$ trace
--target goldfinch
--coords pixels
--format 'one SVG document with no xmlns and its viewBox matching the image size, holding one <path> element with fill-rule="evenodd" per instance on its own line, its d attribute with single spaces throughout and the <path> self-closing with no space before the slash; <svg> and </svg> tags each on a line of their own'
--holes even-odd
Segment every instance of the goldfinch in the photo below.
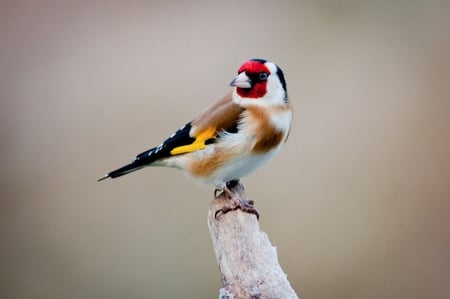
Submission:
<svg viewBox="0 0 450 299">
<path fill-rule="evenodd" d="M 229 84 L 235 88 L 205 109 L 200 115 L 177 131 L 160 145 L 140 154 L 129 164 L 108 173 L 97 181 L 109 178 L 116 178 L 135 171 L 147 166 L 159 166 L 172 167 L 183 171 L 187 176 L 203 183 L 215 186 L 217 192 L 221 190 L 232 200 L 232 204 L 218 212 L 225 213 L 239 208 L 250 213 L 258 214 L 251 201 L 238 198 L 231 192 L 230 188 L 239 183 L 239 179 L 253 172 L 273 158 L 281 149 L 288 137 L 292 120 L 292 107 L 288 99 L 284 74 L 276 64 L 262 59 L 252 59 L 240 65 L 237 76 Z"/>
</svg>

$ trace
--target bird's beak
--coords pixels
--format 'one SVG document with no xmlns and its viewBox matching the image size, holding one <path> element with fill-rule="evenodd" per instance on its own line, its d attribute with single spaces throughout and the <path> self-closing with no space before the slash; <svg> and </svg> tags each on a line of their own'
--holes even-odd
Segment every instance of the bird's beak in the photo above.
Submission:
<svg viewBox="0 0 450 299">
<path fill-rule="evenodd" d="M 252 83 L 251 79 L 247 76 L 246 72 L 242 72 L 231 81 L 230 86 L 235 86 L 241 88 L 250 88 L 252 87 Z"/>
</svg>

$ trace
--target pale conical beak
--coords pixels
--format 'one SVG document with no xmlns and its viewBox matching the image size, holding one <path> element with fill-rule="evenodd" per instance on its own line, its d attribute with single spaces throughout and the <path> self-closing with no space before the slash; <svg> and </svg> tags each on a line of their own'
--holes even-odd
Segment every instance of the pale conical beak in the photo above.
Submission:
<svg viewBox="0 0 450 299">
<path fill-rule="evenodd" d="M 241 88 L 251 88 L 252 86 L 252 82 L 245 72 L 242 72 L 231 81 L 230 86 L 235 86 Z"/>
</svg>

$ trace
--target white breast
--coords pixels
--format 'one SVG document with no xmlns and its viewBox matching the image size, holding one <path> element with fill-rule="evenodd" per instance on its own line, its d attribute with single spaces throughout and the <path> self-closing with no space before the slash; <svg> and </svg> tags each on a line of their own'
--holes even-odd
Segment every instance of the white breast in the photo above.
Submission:
<svg viewBox="0 0 450 299">
<path fill-rule="evenodd" d="M 226 150 L 230 150 L 237 153 L 235 157 L 225 165 L 217 169 L 207 183 L 211 183 L 219 187 L 226 182 L 239 179 L 252 173 L 267 163 L 279 153 L 285 142 L 290 128 L 292 117 L 291 111 L 287 111 L 275 115 L 270 119 L 273 123 L 280 131 L 285 132 L 282 141 L 278 146 L 267 152 L 255 154 L 251 152 L 255 143 L 253 129 L 251 126 L 243 126 L 239 128 L 239 134 L 228 134 L 223 137 L 223 143 L 216 145 L 226 147 Z"/>
</svg>

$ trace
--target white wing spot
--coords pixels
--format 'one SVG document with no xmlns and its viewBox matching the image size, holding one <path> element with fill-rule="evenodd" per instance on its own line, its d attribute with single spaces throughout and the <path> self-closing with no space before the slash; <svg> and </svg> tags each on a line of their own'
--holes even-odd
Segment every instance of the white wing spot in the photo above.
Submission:
<svg viewBox="0 0 450 299">
<path fill-rule="evenodd" d="M 154 150 L 148 154 L 149 156 L 153 154 L 157 154 L 160 150 L 161 151 L 164 146 L 164 144 L 161 144 L 154 149 L 156 150 Z"/>
</svg>

